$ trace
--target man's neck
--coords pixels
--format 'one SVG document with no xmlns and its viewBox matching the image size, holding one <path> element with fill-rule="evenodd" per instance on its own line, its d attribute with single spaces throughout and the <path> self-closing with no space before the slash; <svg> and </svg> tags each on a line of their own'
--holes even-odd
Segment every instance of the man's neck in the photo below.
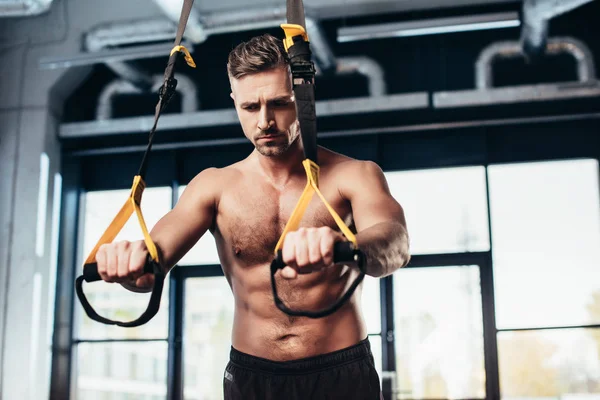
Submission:
<svg viewBox="0 0 600 400">
<path fill-rule="evenodd" d="M 288 150 L 280 156 L 275 157 L 263 156 L 255 150 L 255 157 L 261 173 L 276 187 L 282 189 L 284 188 L 291 178 L 303 172 L 302 162 L 304 158 L 304 154 L 299 139 L 294 141 Z"/>
</svg>

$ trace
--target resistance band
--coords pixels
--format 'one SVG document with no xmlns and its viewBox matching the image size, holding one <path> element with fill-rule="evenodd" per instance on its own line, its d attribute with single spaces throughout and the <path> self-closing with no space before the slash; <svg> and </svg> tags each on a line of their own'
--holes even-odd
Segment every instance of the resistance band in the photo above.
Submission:
<svg viewBox="0 0 600 400">
<path fill-rule="evenodd" d="M 313 318 L 320 318 L 331 314 L 339 309 L 352 295 L 365 276 L 364 255 L 357 247 L 356 237 L 326 200 L 319 189 L 319 173 L 320 169 L 317 162 L 317 137 L 314 84 L 315 68 L 311 58 L 308 36 L 305 27 L 305 16 L 302 0 L 287 0 L 287 24 L 280 25 L 285 33 L 284 46 L 290 58 L 290 63 L 293 81 L 293 88 L 305 157 L 303 164 L 307 177 L 307 184 L 287 223 L 275 249 L 275 258 L 271 265 L 271 283 L 275 304 L 283 312 L 292 316 L 303 316 Z M 297 230 L 307 207 L 315 193 L 319 196 L 347 240 L 346 242 L 337 242 L 334 247 L 334 262 L 356 262 L 360 270 L 359 275 L 340 299 L 330 307 L 319 311 L 293 310 L 287 307 L 278 296 L 275 278 L 276 271 L 285 267 L 282 257 L 281 247 L 288 232 Z"/>
<path fill-rule="evenodd" d="M 160 115 L 174 94 L 178 82 L 174 77 L 174 68 L 179 54 L 183 53 L 187 63 L 191 68 L 196 66 L 188 50 L 180 44 L 182 39 L 194 0 L 184 0 L 174 46 L 170 54 L 164 76 L 164 82 L 159 91 L 159 100 L 156 106 L 153 126 L 149 134 L 149 141 L 138 172 L 134 179 L 129 197 L 92 250 L 83 265 L 83 274 L 76 279 L 76 293 L 87 315 L 93 320 L 106 324 L 127 327 L 134 327 L 144 324 L 154 317 L 160 308 L 160 302 L 165 276 L 165 270 L 162 266 L 158 250 L 150 236 L 144 220 L 140 206 L 143 192 L 146 186 L 144 180 L 147 170 L 148 159 Z M 154 285 L 147 309 L 138 319 L 130 322 L 123 322 L 111 320 L 97 314 L 84 295 L 82 286 L 83 281 L 92 282 L 101 280 L 95 260 L 97 251 L 101 245 L 112 242 L 128 220 L 135 210 L 143 234 L 145 243 L 148 250 L 148 258 L 144 267 L 144 273 L 153 273 L 155 278 Z"/>
</svg>

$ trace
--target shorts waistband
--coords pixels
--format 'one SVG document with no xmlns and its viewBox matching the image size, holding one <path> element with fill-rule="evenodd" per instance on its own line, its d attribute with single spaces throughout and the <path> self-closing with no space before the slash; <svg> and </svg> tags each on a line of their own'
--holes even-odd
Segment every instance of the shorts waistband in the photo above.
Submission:
<svg viewBox="0 0 600 400">
<path fill-rule="evenodd" d="M 342 365 L 353 361 L 357 361 L 371 355 L 371 350 L 368 337 L 355 345 L 329 353 L 316 356 L 287 361 L 273 361 L 241 352 L 232 347 L 230 353 L 230 362 L 236 366 L 262 372 L 282 374 L 309 373 Z"/>
</svg>

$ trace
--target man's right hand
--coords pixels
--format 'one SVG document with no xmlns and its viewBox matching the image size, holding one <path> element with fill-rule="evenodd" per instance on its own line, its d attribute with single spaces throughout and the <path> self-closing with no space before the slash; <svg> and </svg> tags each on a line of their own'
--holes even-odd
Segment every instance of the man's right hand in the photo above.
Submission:
<svg viewBox="0 0 600 400">
<path fill-rule="evenodd" d="M 143 272 L 148 255 L 148 251 L 143 240 L 132 242 L 124 241 L 101 245 L 96 254 L 96 260 L 99 274 L 104 281 L 120 283 L 128 289 L 136 291 L 148 291 L 152 290 L 154 283 L 154 275 L 152 274 Z"/>
</svg>

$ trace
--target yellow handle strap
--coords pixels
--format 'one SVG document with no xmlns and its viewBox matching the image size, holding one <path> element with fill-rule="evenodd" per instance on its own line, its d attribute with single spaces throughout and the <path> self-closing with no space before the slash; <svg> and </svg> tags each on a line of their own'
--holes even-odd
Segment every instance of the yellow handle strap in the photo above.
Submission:
<svg viewBox="0 0 600 400">
<path fill-rule="evenodd" d="M 356 237 L 326 200 L 320 191 L 318 185 L 320 168 L 316 163 L 309 159 L 305 159 L 302 163 L 305 169 L 307 176 L 307 183 L 302 194 L 293 211 L 275 248 L 275 255 L 281 248 L 288 232 L 297 230 L 308 205 L 315 193 L 319 196 L 347 240 L 357 245 Z"/>
<path fill-rule="evenodd" d="M 170 53 L 171 57 L 175 52 L 179 51 L 183 52 L 185 56 L 184 57 L 188 65 L 193 68 L 196 68 L 196 65 L 189 51 L 184 46 L 180 45 L 178 45 L 173 48 Z"/>
<path fill-rule="evenodd" d="M 293 24 L 281 24 L 280 26 L 284 31 L 285 37 L 283 41 L 284 46 L 287 52 L 291 46 L 292 47 L 294 43 L 293 38 L 297 36 L 303 36 L 303 40 L 309 42 L 308 35 L 305 30 L 301 25 Z"/>
<path fill-rule="evenodd" d="M 135 175 L 131 191 L 129 197 L 92 250 L 85 262 L 87 264 L 96 262 L 96 253 L 100 246 L 107 243 L 111 243 L 122 229 L 134 211 L 136 212 L 140 226 L 144 236 L 145 243 L 150 255 L 155 262 L 159 263 L 158 252 L 156 247 L 150 236 L 142 214 L 140 206 L 143 192 L 145 188 L 145 183 L 140 175 Z"/>
</svg>

